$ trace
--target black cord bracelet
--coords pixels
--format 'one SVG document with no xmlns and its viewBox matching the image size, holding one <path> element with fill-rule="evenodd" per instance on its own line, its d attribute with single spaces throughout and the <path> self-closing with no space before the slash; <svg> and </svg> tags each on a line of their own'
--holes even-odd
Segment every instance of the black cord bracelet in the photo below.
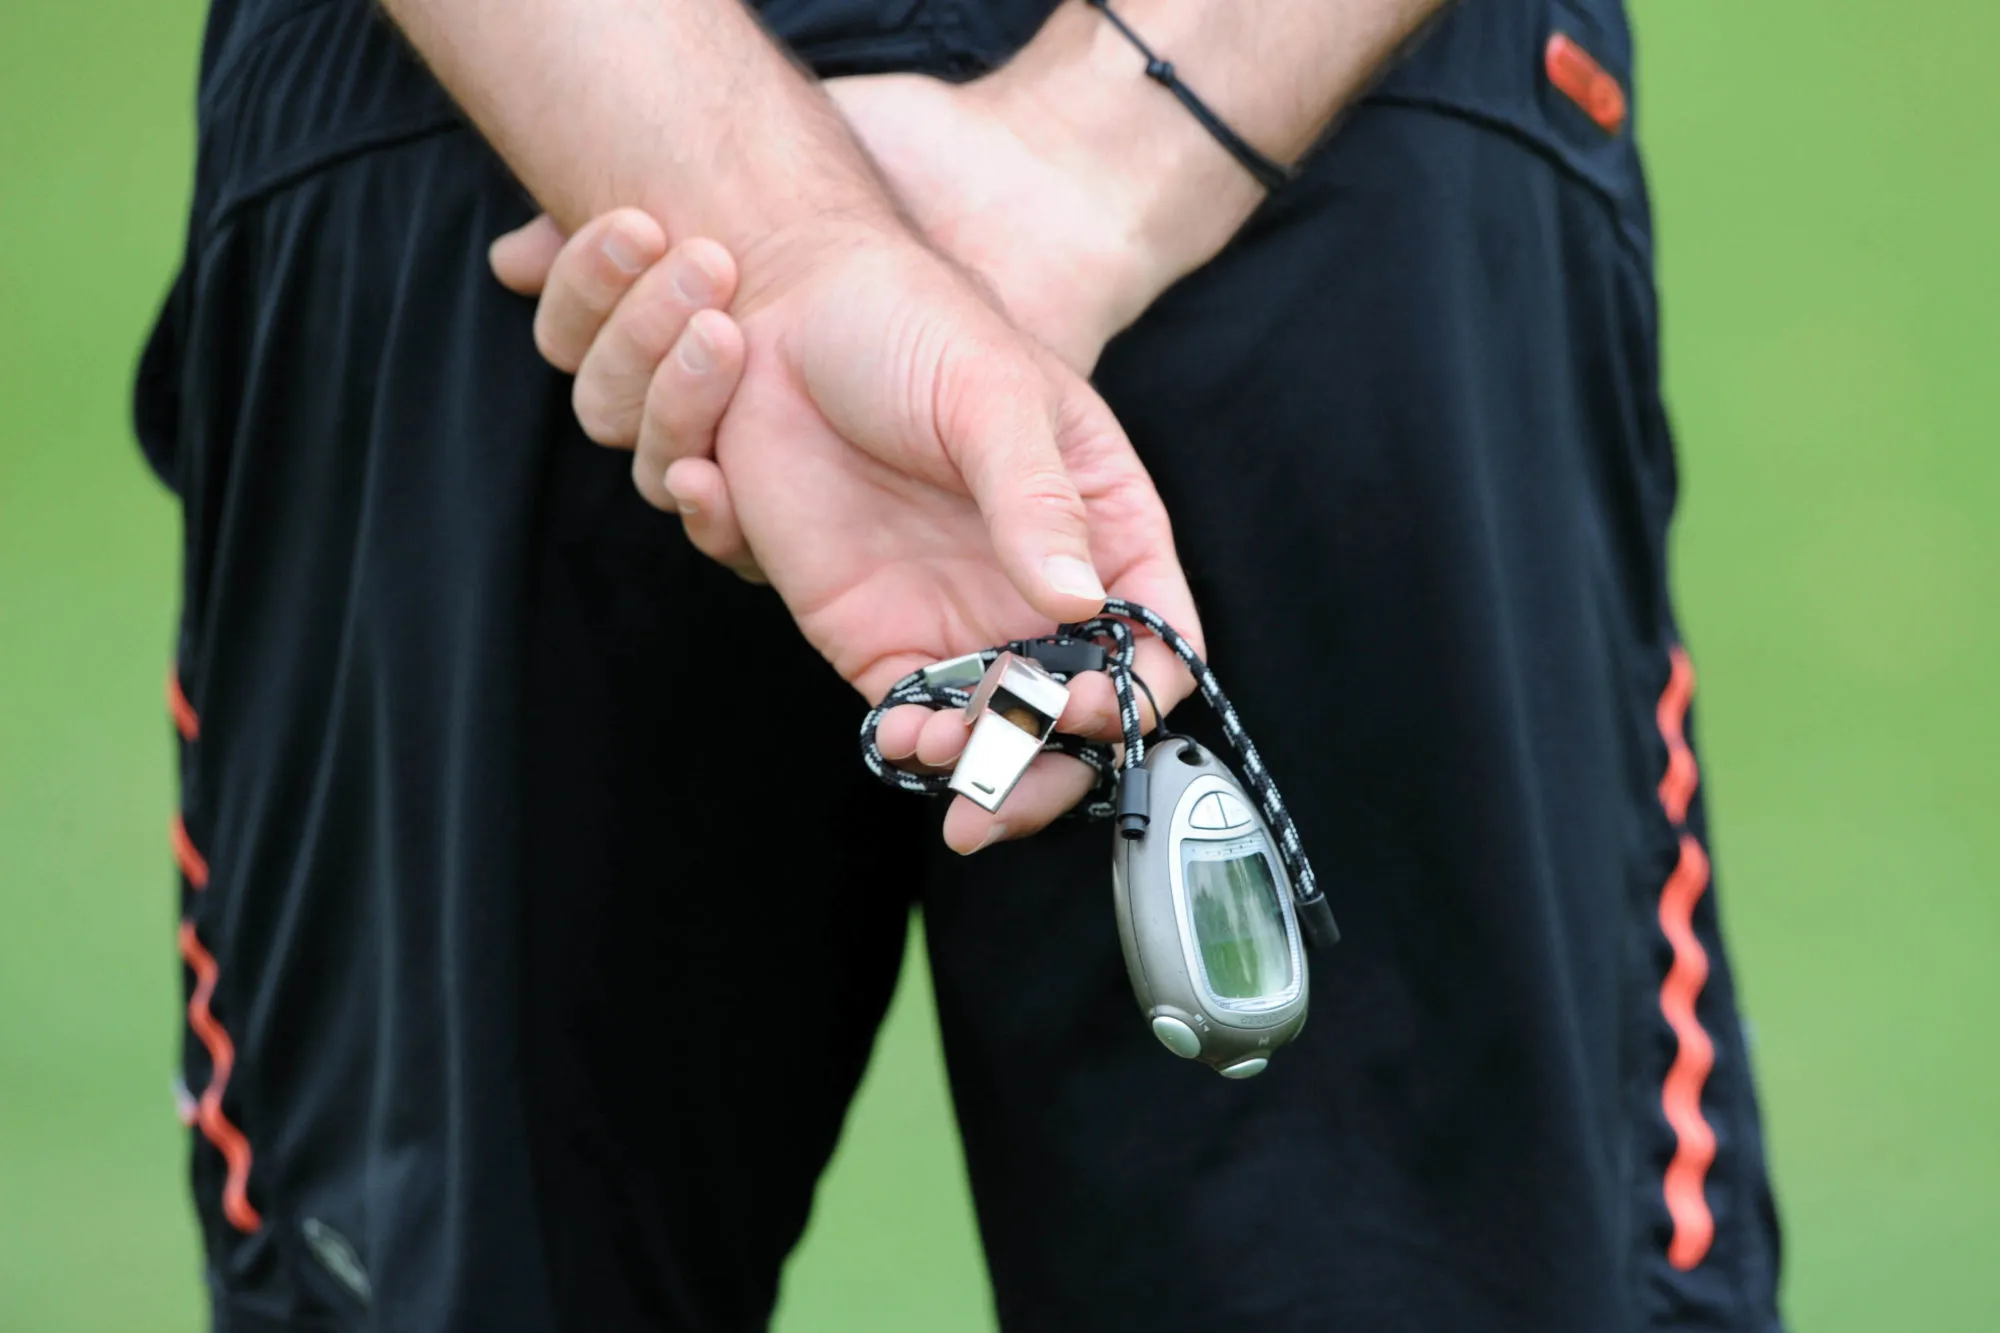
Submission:
<svg viewBox="0 0 2000 1333">
<path fill-rule="evenodd" d="M 1147 44 L 1109 5 L 1109 0 L 1084 0 L 1089 6 L 1100 11 L 1114 26 L 1146 59 L 1145 74 L 1172 93 L 1207 131 L 1268 191 L 1274 192 L 1298 177 L 1297 169 L 1276 162 L 1247 142 L 1210 109 L 1177 75 L 1172 63 L 1158 56 Z"/>
</svg>

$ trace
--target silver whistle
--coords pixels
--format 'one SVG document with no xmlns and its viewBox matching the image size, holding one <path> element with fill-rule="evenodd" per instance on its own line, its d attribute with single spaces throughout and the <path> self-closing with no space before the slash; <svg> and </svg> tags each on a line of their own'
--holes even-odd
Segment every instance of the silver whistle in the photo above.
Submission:
<svg viewBox="0 0 2000 1333">
<path fill-rule="evenodd" d="M 1005 651 L 992 663 L 978 683 L 964 716 L 973 731 L 951 776 L 949 787 L 990 812 L 997 811 L 1053 732 L 1070 696 L 1068 687 L 1026 657 Z"/>
</svg>

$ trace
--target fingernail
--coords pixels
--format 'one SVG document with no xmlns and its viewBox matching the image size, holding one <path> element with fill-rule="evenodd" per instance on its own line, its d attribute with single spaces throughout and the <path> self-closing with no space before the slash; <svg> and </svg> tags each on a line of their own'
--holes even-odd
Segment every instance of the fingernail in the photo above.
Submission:
<svg viewBox="0 0 2000 1333">
<path fill-rule="evenodd" d="M 696 308 L 707 308 L 713 303 L 718 285 L 713 276 L 698 264 L 691 262 L 677 264 L 671 281 L 674 288 L 683 301 Z"/>
<path fill-rule="evenodd" d="M 606 236 L 601 246 L 602 253 L 625 275 L 630 276 L 640 273 L 645 266 L 642 256 L 631 240 L 614 228 Z"/>
<path fill-rule="evenodd" d="M 689 374 L 699 376 L 708 374 L 714 365 L 713 347 L 707 335 L 695 324 L 690 324 L 679 341 L 678 359 L 683 367 Z"/>
<path fill-rule="evenodd" d="M 1007 826 L 1003 823 L 995 823 L 990 827 L 989 831 L 982 841 L 964 855 L 972 855 L 1004 839 L 1007 834 Z"/>
<path fill-rule="evenodd" d="M 1069 595 L 1101 601 L 1107 594 L 1093 567 L 1085 561 L 1072 556 L 1057 555 L 1046 558 L 1042 567 L 1045 578 L 1056 591 Z"/>
<path fill-rule="evenodd" d="M 699 504 L 692 500 L 681 496 L 663 479 L 662 484 L 668 495 L 673 501 L 679 513 L 685 518 L 691 518 L 699 515 L 701 511 Z"/>
</svg>

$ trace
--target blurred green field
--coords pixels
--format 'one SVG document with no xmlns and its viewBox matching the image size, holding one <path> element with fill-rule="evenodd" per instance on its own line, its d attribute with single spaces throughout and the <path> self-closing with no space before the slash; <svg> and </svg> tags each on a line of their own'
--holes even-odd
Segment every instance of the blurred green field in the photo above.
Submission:
<svg viewBox="0 0 2000 1333">
<path fill-rule="evenodd" d="M 1670 384 L 1688 481 L 1677 580 L 1700 675 L 1705 785 L 1715 805 L 1720 881 L 1757 1044 L 1788 1241 L 1788 1310 L 1801 1333 L 1987 1333 L 2000 1323 L 2000 881 L 2000 720 L 1988 676 L 2000 654 L 2000 267 L 1993 220 L 2000 207 L 2000 9 L 1980 3 L 1639 1 L 1642 124 L 1659 214 Z M 196 1261 L 167 1079 L 180 1026 L 164 827 L 173 802 L 160 684 L 174 606 L 177 518 L 129 444 L 124 414 L 129 366 L 180 242 L 199 6 L 194 0 L 6 0 L 0 7 L 0 920 L 0 1332 L 191 1333 L 200 1326 Z M 989 1330 L 991 1321 L 920 969 L 911 972 L 786 1292 L 783 1333 Z"/>
</svg>

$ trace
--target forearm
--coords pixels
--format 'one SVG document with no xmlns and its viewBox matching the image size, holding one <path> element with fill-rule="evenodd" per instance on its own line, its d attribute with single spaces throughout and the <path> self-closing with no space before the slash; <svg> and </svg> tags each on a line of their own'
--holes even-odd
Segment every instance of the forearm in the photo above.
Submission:
<svg viewBox="0 0 2000 1333">
<path fill-rule="evenodd" d="M 988 79 L 988 94 L 1007 104 L 1010 118 L 1029 121 L 1047 151 L 1073 155 L 1078 168 L 1114 177 L 1139 216 L 1135 227 L 1175 277 L 1210 259 L 1263 200 L 1264 190 L 1166 90 L 1145 77 L 1143 57 L 1105 17 L 1079 0 L 1066 0 L 1017 59 Z M 1209 107 L 1253 146 L 1278 162 L 1294 162 L 1310 150 L 1342 110 L 1366 91 L 1386 62 L 1447 0 L 1111 0 L 1118 13 Z"/>
<path fill-rule="evenodd" d="M 866 158 L 819 87 L 792 67 L 738 0 L 383 0 L 387 9 L 461 106 L 539 202 L 568 230 L 616 206 L 638 206 L 654 214 L 672 237 L 711 236 L 741 255 L 789 226 L 834 212 L 893 217 L 893 208 Z"/>
</svg>

